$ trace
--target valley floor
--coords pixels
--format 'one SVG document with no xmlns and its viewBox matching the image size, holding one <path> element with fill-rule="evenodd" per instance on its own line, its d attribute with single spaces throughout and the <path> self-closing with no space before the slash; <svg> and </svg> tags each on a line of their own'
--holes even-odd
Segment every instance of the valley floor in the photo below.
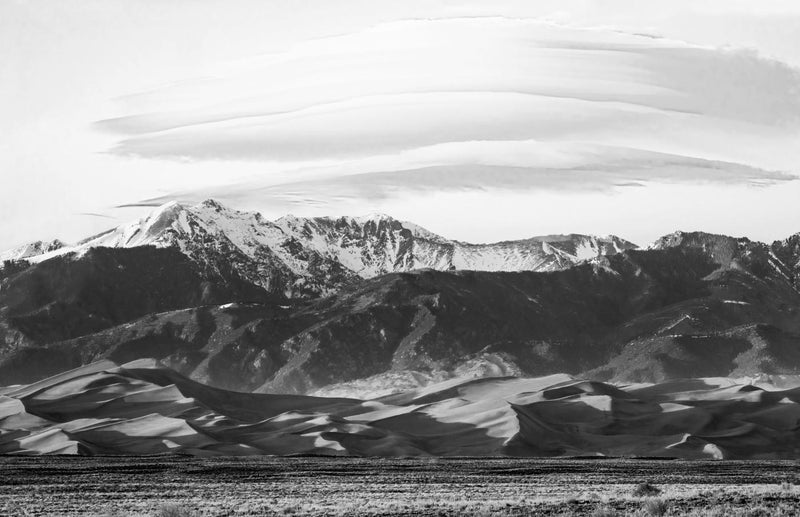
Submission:
<svg viewBox="0 0 800 517">
<path fill-rule="evenodd" d="M 263 457 L 202 459 L 177 456 L 137 457 L 16 457 L 0 457 L 0 515 L 188 516 L 305 515 L 710 515 L 799 515 L 800 507 L 800 463 L 789 461 L 707 461 L 560 459 L 439 459 L 275 458 Z M 636 496 L 636 488 L 646 482 L 662 491 L 658 495 Z"/>
</svg>

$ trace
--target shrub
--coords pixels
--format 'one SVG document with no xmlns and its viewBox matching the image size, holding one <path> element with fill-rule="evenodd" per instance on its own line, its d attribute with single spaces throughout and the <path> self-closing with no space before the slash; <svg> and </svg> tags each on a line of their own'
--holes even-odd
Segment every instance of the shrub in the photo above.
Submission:
<svg viewBox="0 0 800 517">
<path fill-rule="evenodd" d="M 644 513 L 649 516 L 658 517 L 665 515 L 668 509 L 668 505 L 666 501 L 662 499 L 657 499 L 653 498 L 646 501 L 643 506 Z"/>
<path fill-rule="evenodd" d="M 634 490 L 633 495 L 637 497 L 649 497 L 659 495 L 661 492 L 661 490 L 648 482 L 638 484 Z"/>
</svg>

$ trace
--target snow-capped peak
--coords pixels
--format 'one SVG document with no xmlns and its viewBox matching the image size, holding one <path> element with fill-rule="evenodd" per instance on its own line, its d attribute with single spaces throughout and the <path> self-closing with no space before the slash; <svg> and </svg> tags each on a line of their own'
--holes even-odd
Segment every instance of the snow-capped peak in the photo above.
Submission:
<svg viewBox="0 0 800 517">
<path fill-rule="evenodd" d="M 228 208 L 214 200 L 210 199 L 193 206 L 172 202 L 156 207 L 148 216 L 87 239 L 75 245 L 28 255 L 30 260 L 39 261 L 64 253 L 82 253 L 93 247 L 125 248 L 138 246 L 175 247 L 202 266 L 204 271 L 234 271 L 239 277 L 268 289 L 291 296 L 321 294 L 329 292 L 358 277 L 367 278 L 387 273 L 426 268 L 441 270 L 548 271 L 566 268 L 583 261 L 633 248 L 633 244 L 618 238 L 575 235 L 546 236 L 491 244 L 473 244 L 450 240 L 435 234 L 413 223 L 399 221 L 385 214 L 376 213 L 355 217 L 319 217 L 305 218 L 289 215 L 270 223 L 257 213 L 243 212 Z"/>
<path fill-rule="evenodd" d="M 425 228 L 414 223 L 406 221 L 402 221 L 401 223 L 403 227 L 410 231 L 414 236 L 418 238 L 442 243 L 448 241 L 445 238 L 428 230 Z"/>
<path fill-rule="evenodd" d="M 650 245 L 647 249 L 663 249 L 680 246 L 699 247 L 717 246 L 721 243 L 730 243 L 747 244 L 752 241 L 744 237 L 738 238 L 720 234 L 709 233 L 700 231 L 686 232 L 688 231 L 676 231 L 659 238 Z"/>
<path fill-rule="evenodd" d="M 0 254 L 0 263 L 7 260 L 21 260 L 47 253 L 55 251 L 64 247 L 66 245 L 61 241 L 57 239 L 50 241 L 35 241 L 6 251 Z"/>
<path fill-rule="evenodd" d="M 370 222 L 393 221 L 395 220 L 392 217 L 386 214 L 378 212 L 372 212 L 360 216 L 354 217 L 353 220 L 361 224 L 364 224 Z"/>
</svg>

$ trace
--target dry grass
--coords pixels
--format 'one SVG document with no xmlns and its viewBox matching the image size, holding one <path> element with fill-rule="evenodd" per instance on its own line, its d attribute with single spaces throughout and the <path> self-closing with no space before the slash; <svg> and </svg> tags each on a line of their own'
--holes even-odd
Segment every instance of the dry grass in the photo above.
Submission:
<svg viewBox="0 0 800 517">
<path fill-rule="evenodd" d="M 800 488 L 784 481 L 794 478 L 800 467 L 793 463 L 669 462 L 654 461 L 508 460 L 441 459 L 435 462 L 401 459 L 253 458 L 249 459 L 123 458 L 0 458 L 0 516 L 53 515 L 71 516 L 226 517 L 285 515 L 317 517 L 339 515 L 363 516 L 388 515 L 451 516 L 599 516 L 670 517 L 688 515 L 703 517 L 778 515 L 798 515 Z"/>
<path fill-rule="evenodd" d="M 172 503 L 173 504 L 163 504 L 156 509 L 155 513 L 155 517 L 198 517 L 199 514 L 180 505 Z"/>
<path fill-rule="evenodd" d="M 785 517 L 798 515 L 798 501 L 774 501 L 771 495 L 763 498 L 744 499 L 729 503 L 712 503 L 708 506 L 692 507 L 697 499 L 669 500 L 654 498 L 643 501 L 637 506 L 628 504 L 629 500 L 610 498 L 606 501 L 578 501 L 569 505 L 564 503 L 503 505 L 474 502 L 445 504 L 415 504 L 411 502 L 404 504 L 374 504 L 358 506 L 344 503 L 331 507 L 312 502 L 296 502 L 260 506 L 234 505 L 224 509 L 218 507 L 208 511 L 195 510 L 175 505 L 160 505 L 154 509 L 145 509 L 138 511 L 105 513 L 105 517 L 137 517 L 146 515 L 154 517 L 247 516 L 320 516 L 345 515 L 356 516 L 397 515 L 465 517 L 519 517 L 537 515 L 548 515 L 562 517 L 676 517 L 680 516 L 703 517 Z M 0 515 L 27 515 L 23 513 L 7 514 L 0 511 Z"/>
<path fill-rule="evenodd" d="M 591 513 L 591 517 L 619 517 L 619 512 L 615 509 L 609 506 L 604 506 L 597 508 Z"/>
<path fill-rule="evenodd" d="M 727 504 L 722 505 L 711 508 L 695 509 L 685 514 L 690 517 L 794 517 L 798 515 L 798 505 L 796 502 L 790 503 L 786 502 L 775 505 L 765 504 L 754 504 L 743 507 Z"/>
<path fill-rule="evenodd" d="M 665 516 L 669 508 L 669 505 L 667 501 L 663 499 L 657 499 L 649 499 L 644 502 L 642 509 L 645 515 L 652 517 L 660 517 Z"/>
</svg>

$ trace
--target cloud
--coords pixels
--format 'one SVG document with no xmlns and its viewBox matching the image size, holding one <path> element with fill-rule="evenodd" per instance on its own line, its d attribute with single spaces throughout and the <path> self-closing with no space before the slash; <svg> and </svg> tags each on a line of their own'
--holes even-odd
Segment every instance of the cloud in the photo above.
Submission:
<svg viewBox="0 0 800 517">
<path fill-rule="evenodd" d="M 256 199 L 273 209 L 293 210 L 302 207 L 327 207 L 334 212 L 343 204 L 352 202 L 377 203 L 393 198 L 413 197 L 416 193 L 487 191 L 496 194 L 530 192 L 604 192 L 621 188 L 642 187 L 652 183 L 710 185 L 744 184 L 754 186 L 766 186 L 797 179 L 793 175 L 735 164 L 622 148 L 602 148 L 595 146 L 562 146 L 557 151 L 538 158 L 538 166 L 514 165 L 515 161 L 523 164 L 529 156 L 522 150 L 515 155 L 494 155 L 503 164 L 491 163 L 490 153 L 476 153 L 465 163 L 322 177 L 314 179 L 271 185 L 252 181 L 223 188 L 190 190 L 146 201 L 145 204 L 157 205 L 172 199 L 195 202 L 213 197 L 235 204 L 245 205 Z M 491 142 L 488 150 L 496 152 L 514 147 L 518 142 Z"/>
<path fill-rule="evenodd" d="M 415 189 L 488 189 L 521 188 L 597 190 L 648 183 L 703 182 L 754 184 L 784 180 L 793 176 L 773 170 L 790 170 L 800 160 L 800 72 L 750 51 L 707 48 L 682 42 L 609 30 L 567 27 L 540 20 L 483 17 L 395 21 L 350 34 L 307 41 L 287 51 L 250 58 L 224 66 L 197 80 L 186 80 L 122 99 L 123 114 L 98 122 L 98 128 L 121 137 L 109 153 L 153 159 L 234 162 L 259 162 L 298 173 L 296 199 L 325 204 L 325 196 L 379 198 L 388 192 Z M 286 181 L 266 172 L 242 184 L 216 190 L 285 197 Z M 578 165 L 548 164 L 542 157 L 556 157 Z"/>
<path fill-rule="evenodd" d="M 87 212 L 82 212 L 77 214 L 77 215 L 89 217 L 100 218 L 115 219 L 115 217 L 104 214 L 99 213 Z"/>
</svg>

